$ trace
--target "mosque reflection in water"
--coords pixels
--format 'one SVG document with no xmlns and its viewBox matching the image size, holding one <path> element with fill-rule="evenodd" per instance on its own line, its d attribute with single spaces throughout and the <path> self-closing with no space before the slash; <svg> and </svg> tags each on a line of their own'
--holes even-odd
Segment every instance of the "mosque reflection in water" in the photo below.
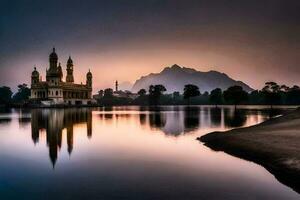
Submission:
<svg viewBox="0 0 300 200">
<path fill-rule="evenodd" d="M 41 135 L 46 133 L 46 139 L 47 145 L 49 149 L 49 156 L 54 167 L 56 162 L 59 150 L 62 146 L 63 136 L 63 130 L 66 129 L 66 138 L 68 153 L 71 155 L 73 148 L 74 137 L 73 132 L 73 125 L 85 123 L 87 126 L 87 137 L 90 138 L 92 137 L 92 111 L 88 109 L 82 108 L 84 109 L 49 109 L 45 110 L 35 109 L 31 111 L 31 119 L 32 139 L 34 143 L 38 143 Z"/>
<path fill-rule="evenodd" d="M 54 167 L 59 153 L 59 151 L 62 146 L 62 141 L 66 141 L 69 155 L 71 155 L 73 148 L 74 137 L 73 132 L 74 125 L 79 124 L 86 124 L 87 129 L 86 132 L 88 138 L 92 138 L 92 117 L 94 117 L 94 123 L 99 123 L 102 121 L 111 122 L 113 123 L 106 123 L 106 126 L 116 126 L 117 123 L 134 123 L 135 126 L 144 127 L 151 131 L 158 130 L 168 136 L 176 137 L 195 133 L 200 134 L 199 130 L 211 131 L 213 127 L 219 130 L 245 126 L 258 123 L 270 117 L 269 113 L 261 110 L 255 110 L 243 109 L 235 110 L 231 108 L 227 108 L 201 107 L 197 106 L 191 107 L 181 107 L 175 106 L 173 107 L 142 107 L 126 108 L 120 107 L 106 107 L 94 109 L 84 108 L 78 109 L 37 109 L 31 110 L 31 119 L 32 139 L 34 143 L 38 143 L 42 134 L 46 134 L 46 139 L 49 150 L 49 157 Z M 27 122 L 28 118 L 19 120 L 19 123 Z M 66 140 L 62 138 L 65 134 L 63 134 L 64 129 L 66 132 Z M 92 116 L 92 111 L 95 114 Z M 133 118 L 133 121 L 128 120 Z"/>
</svg>

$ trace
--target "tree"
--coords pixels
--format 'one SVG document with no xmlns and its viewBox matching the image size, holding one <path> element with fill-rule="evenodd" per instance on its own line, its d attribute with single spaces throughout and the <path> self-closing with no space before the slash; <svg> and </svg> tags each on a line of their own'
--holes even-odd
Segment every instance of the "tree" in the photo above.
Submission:
<svg viewBox="0 0 300 200">
<path fill-rule="evenodd" d="M 144 89 L 140 89 L 137 94 L 140 95 L 132 101 L 134 105 L 135 104 L 142 105 L 146 105 L 148 102 L 148 96 L 146 95 L 147 91 Z"/>
<path fill-rule="evenodd" d="M 200 92 L 198 86 L 190 84 L 188 84 L 184 86 L 184 94 L 183 92 L 184 99 L 187 99 L 188 100 L 188 104 L 190 104 L 190 99 L 191 97 L 195 97 L 200 95 Z"/>
<path fill-rule="evenodd" d="M 145 96 L 147 92 L 146 91 L 145 89 L 140 89 L 137 94 L 140 96 Z"/>
<path fill-rule="evenodd" d="M 12 92 L 10 88 L 6 86 L 2 86 L 1 88 L 0 86 L 0 104 L 6 104 L 10 103 L 11 100 Z"/>
<path fill-rule="evenodd" d="M 149 88 L 149 99 L 151 104 L 156 104 L 158 103 L 161 96 L 165 91 L 167 91 L 165 87 L 164 86 L 159 84 L 160 85 L 150 85 Z"/>
<path fill-rule="evenodd" d="M 30 90 L 27 86 L 27 84 L 23 84 L 25 83 L 18 85 L 18 90 L 16 94 L 14 95 L 13 96 L 13 100 L 15 103 L 19 103 L 23 104 L 24 103 L 29 99 L 31 92 Z"/>
<path fill-rule="evenodd" d="M 248 100 L 248 104 L 256 105 L 260 105 L 264 103 L 264 101 L 263 96 L 261 91 L 255 90 L 251 92 L 248 96 L 249 96 Z"/>
<path fill-rule="evenodd" d="M 212 90 L 209 97 L 209 101 L 217 107 L 218 104 L 222 104 L 223 100 L 222 102 L 223 97 L 222 94 L 222 90 L 219 88 L 215 88 L 217 89 Z"/>
<path fill-rule="evenodd" d="M 295 85 L 295 87 L 294 85 L 291 89 L 290 87 L 286 94 L 286 100 L 288 104 L 295 105 L 299 105 L 300 103 L 300 87 Z"/>
<path fill-rule="evenodd" d="M 104 90 L 104 94 L 103 97 L 105 98 L 109 98 L 113 97 L 113 89 L 109 88 L 108 88 Z"/>
<path fill-rule="evenodd" d="M 104 91 L 103 90 L 99 90 L 98 93 L 99 97 L 102 98 L 104 94 Z"/>
<path fill-rule="evenodd" d="M 178 91 L 174 91 L 172 96 L 173 96 L 174 99 L 178 99 L 180 97 L 180 93 Z"/>
<path fill-rule="evenodd" d="M 281 99 L 281 97 L 280 92 L 281 88 L 277 83 L 273 82 L 266 82 L 264 88 L 263 86 L 262 92 L 264 96 L 265 103 L 271 106 L 271 110 L 273 106 L 275 104 L 279 104 Z"/>
<path fill-rule="evenodd" d="M 226 102 L 230 104 L 234 104 L 236 110 L 236 105 L 242 103 L 240 102 L 246 101 L 248 97 L 248 93 L 246 91 L 245 92 L 241 86 L 232 86 L 225 90 L 223 94 L 223 95 Z"/>
<path fill-rule="evenodd" d="M 174 91 L 172 95 L 172 104 L 176 104 L 180 103 L 181 97 L 179 92 L 178 91 Z"/>
</svg>

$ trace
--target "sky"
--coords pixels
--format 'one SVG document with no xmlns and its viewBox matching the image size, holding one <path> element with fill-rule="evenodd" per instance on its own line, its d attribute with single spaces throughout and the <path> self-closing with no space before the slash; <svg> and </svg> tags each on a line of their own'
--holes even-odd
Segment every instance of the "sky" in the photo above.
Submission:
<svg viewBox="0 0 300 200">
<path fill-rule="evenodd" d="M 115 80 L 120 82 L 129 81 L 133 83 L 142 76 L 152 73 L 160 72 L 165 67 L 175 64 L 182 66 L 194 68 L 200 71 L 216 70 L 227 74 L 231 77 L 244 82 L 255 89 L 260 89 L 266 81 L 273 81 L 291 86 L 300 84 L 300 0 L 147 0 L 99 0 L 71 1 L 53 0 L 49 1 L 17 0 L 1 0 L 0 13 L 0 86 L 6 85 L 15 90 L 18 83 L 30 83 L 30 75 L 35 65 L 45 81 L 45 70 L 49 66 L 48 57 L 54 46 L 64 70 L 68 56 L 71 55 L 74 63 L 75 83 L 85 82 L 85 76 L 89 68 L 93 74 L 93 92 L 109 87 L 113 87 Z"/>
</svg>

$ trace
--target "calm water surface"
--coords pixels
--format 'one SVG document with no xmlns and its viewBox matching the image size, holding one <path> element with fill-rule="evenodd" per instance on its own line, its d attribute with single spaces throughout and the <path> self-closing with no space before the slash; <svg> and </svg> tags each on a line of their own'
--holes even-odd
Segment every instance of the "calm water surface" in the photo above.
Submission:
<svg viewBox="0 0 300 200">
<path fill-rule="evenodd" d="M 280 114 L 282 110 L 272 114 L 263 108 L 249 107 L 235 111 L 230 107 L 223 107 L 219 109 L 204 106 L 191 108 L 174 106 L 170 107 L 149 108 L 141 107 L 120 107 L 89 109 L 59 109 L 7 110 L 0 112 L 0 199 L 141 199 L 299 199 L 300 195 L 277 181 L 273 175 L 257 164 L 240 159 L 221 152 L 214 152 L 195 139 L 199 136 L 217 130 L 226 130 L 238 127 L 247 126 L 262 122 L 272 116 Z"/>
</svg>

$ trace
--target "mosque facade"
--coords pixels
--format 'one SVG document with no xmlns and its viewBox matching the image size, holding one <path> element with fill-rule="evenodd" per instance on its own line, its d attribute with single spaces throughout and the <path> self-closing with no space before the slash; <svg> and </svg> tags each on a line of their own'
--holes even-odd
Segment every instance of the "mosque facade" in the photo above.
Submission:
<svg viewBox="0 0 300 200">
<path fill-rule="evenodd" d="M 74 83 L 74 78 L 73 74 L 74 68 L 73 61 L 70 56 L 67 61 L 66 67 L 66 71 L 65 82 L 63 79 L 63 72 L 62 67 L 60 63 L 58 63 L 58 57 L 55 51 L 55 47 L 49 57 L 49 67 L 46 71 L 46 80 L 42 82 L 42 79 L 35 66 L 31 76 L 31 94 L 30 99 L 38 101 L 43 104 L 50 105 L 62 104 L 69 105 L 86 105 L 92 103 L 92 74 L 89 69 L 86 75 L 86 82 L 84 85 L 83 83 L 79 84 Z"/>
</svg>

